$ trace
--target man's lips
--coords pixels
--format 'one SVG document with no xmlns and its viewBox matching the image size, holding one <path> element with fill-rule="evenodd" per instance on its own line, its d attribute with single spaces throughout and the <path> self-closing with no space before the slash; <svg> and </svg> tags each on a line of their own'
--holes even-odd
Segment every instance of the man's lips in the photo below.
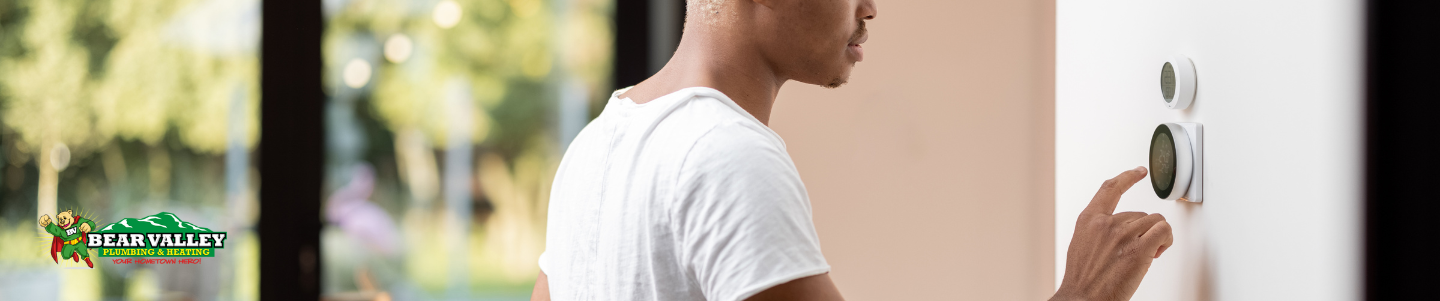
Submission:
<svg viewBox="0 0 1440 301">
<path fill-rule="evenodd" d="M 848 47 L 857 62 L 863 61 L 864 57 L 864 50 L 862 44 L 868 40 L 868 34 L 861 36 L 857 39 L 849 44 Z"/>
<path fill-rule="evenodd" d="M 848 48 L 851 53 L 854 57 L 857 62 L 863 61 L 864 57 L 864 50 L 862 44 L 868 40 L 868 32 L 864 29 L 863 22 L 861 27 L 858 31 L 857 36 L 848 44 Z"/>
</svg>

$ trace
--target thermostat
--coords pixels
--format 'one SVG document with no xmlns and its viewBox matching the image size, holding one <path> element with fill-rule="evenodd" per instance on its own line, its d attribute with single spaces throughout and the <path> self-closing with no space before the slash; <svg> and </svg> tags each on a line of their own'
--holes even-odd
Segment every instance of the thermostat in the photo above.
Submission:
<svg viewBox="0 0 1440 301">
<path fill-rule="evenodd" d="M 1186 57 L 1180 55 L 1176 55 L 1171 57 L 1162 65 L 1160 77 L 1161 96 L 1167 107 L 1173 109 L 1185 109 L 1193 102 L 1196 90 L 1196 82 L 1195 69 L 1191 61 Z"/>
<path fill-rule="evenodd" d="M 1166 123 L 1158 126 L 1153 133 L 1149 154 L 1150 179 L 1157 196 L 1166 200 L 1183 200 L 1191 202 L 1201 202 L 1203 165 L 1202 158 L 1202 125 L 1197 123 Z"/>
</svg>

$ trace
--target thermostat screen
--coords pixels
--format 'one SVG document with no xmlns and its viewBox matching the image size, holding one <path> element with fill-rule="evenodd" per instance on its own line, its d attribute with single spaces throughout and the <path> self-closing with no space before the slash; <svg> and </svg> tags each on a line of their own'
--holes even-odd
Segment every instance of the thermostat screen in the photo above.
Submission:
<svg viewBox="0 0 1440 301">
<path fill-rule="evenodd" d="M 1176 165 L 1175 147 L 1171 135 L 1166 132 L 1159 132 L 1155 134 L 1151 145 L 1150 156 L 1151 176 L 1158 190 L 1170 190 L 1173 183 Z"/>
<path fill-rule="evenodd" d="M 1173 67 L 1168 61 L 1162 67 L 1161 79 L 1160 77 L 1163 98 L 1167 103 L 1173 101 L 1176 88 L 1176 79 Z"/>
</svg>

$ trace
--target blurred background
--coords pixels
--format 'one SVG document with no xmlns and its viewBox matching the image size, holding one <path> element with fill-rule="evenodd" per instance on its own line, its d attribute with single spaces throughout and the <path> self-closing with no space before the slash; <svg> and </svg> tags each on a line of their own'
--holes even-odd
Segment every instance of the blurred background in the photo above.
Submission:
<svg viewBox="0 0 1440 301">
<path fill-rule="evenodd" d="M 878 17 L 867 24 L 870 31 L 865 61 L 857 64 L 848 85 L 834 90 L 791 82 L 782 89 L 774 106 L 770 126 L 783 138 L 808 191 L 824 254 L 832 267 L 831 277 L 849 300 L 1046 300 L 1054 291 L 1054 223 L 1065 218 L 1055 217 L 1054 109 L 1055 0 L 980 1 L 877 0 Z"/>
<path fill-rule="evenodd" d="M 491 298 L 527 299 L 539 271 L 536 262 L 544 247 L 544 227 L 550 184 L 565 146 L 595 114 L 611 90 L 614 3 L 610 0 L 453 0 L 429 1 L 369 0 L 326 0 L 324 38 L 325 86 L 330 95 L 325 108 L 327 147 L 324 215 L 326 226 L 322 233 L 323 295 L 338 299 L 368 300 L 383 295 L 401 300 Z"/>
<path fill-rule="evenodd" d="M 249 300 L 257 298 L 258 260 L 254 227 L 257 211 L 255 170 L 252 159 L 258 136 L 258 96 L 260 7 L 258 0 L 210 1 L 54 1 L 0 0 L 0 163 L 0 275 L 0 300 L 85 300 L 108 299 L 151 300 Z M 81 262 L 55 262 L 45 254 L 52 238 L 36 224 L 39 214 L 55 215 L 58 210 L 70 209 L 101 226 L 125 218 L 140 217 L 164 211 L 172 212 L 189 222 L 229 232 L 228 247 L 197 266 L 167 265 L 116 265 L 96 256 L 94 271 Z"/>
<path fill-rule="evenodd" d="M 259 226 L 261 208 L 300 203 L 319 208 L 312 218 L 319 236 L 317 262 L 308 261 L 304 248 L 269 261 L 318 269 L 317 295 L 326 300 L 526 300 L 538 271 L 551 178 L 568 142 L 597 112 L 611 91 L 638 83 L 666 63 L 681 34 L 684 0 L 322 0 L 317 5 L 319 78 L 313 80 L 323 99 L 264 99 L 261 87 L 261 44 L 275 42 L 264 16 L 280 4 L 252 0 L 78 1 L 0 0 L 0 205 L 0 300 L 256 300 L 264 279 L 293 282 L 261 262 Z M 782 89 L 771 126 L 784 137 L 810 193 L 822 243 L 841 291 L 850 299 L 1044 299 L 1053 291 L 1053 119 L 1054 0 L 998 1 L 879 1 L 866 62 L 859 64 L 849 85 L 834 91 L 793 83 Z M 199 266 L 131 266 L 97 262 L 93 271 L 71 263 L 55 264 L 45 254 L 49 237 L 35 225 L 35 216 L 70 208 L 99 223 L 170 210 L 192 222 L 231 233 L 230 246 Z M 321 121 L 324 159 L 310 164 L 324 170 L 314 197 L 259 200 L 260 183 L 289 171 L 259 172 L 264 138 L 291 135 L 291 131 L 260 132 L 261 108 L 314 100 L 319 109 L 303 113 Z"/>
</svg>

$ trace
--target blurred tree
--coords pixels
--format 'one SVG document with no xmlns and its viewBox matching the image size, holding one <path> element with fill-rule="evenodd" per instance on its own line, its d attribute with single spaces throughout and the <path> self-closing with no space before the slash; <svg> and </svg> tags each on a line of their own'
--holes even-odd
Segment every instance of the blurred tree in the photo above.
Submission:
<svg viewBox="0 0 1440 301">
<path fill-rule="evenodd" d="M 434 201 L 446 195 L 439 179 L 448 176 L 455 143 L 475 145 L 468 172 L 473 176 L 474 219 L 463 267 L 454 267 L 443 250 L 413 248 L 405 251 L 397 273 L 404 273 L 402 280 L 436 294 L 453 288 L 448 269 L 460 268 L 472 271 L 469 286 L 473 289 L 525 294 L 538 271 L 534 263 L 543 249 L 546 206 L 550 184 L 569 135 L 560 125 L 563 118 L 581 126 L 590 119 L 588 106 L 601 105 L 609 96 L 613 36 L 611 0 L 339 0 L 328 3 L 325 41 L 326 79 L 332 102 L 355 103 L 364 125 L 382 128 L 383 135 L 369 134 L 380 141 L 369 150 L 379 155 L 366 157 L 377 165 L 377 182 L 397 181 L 407 193 L 391 193 L 378 186 L 375 195 L 405 197 L 400 206 L 389 206 L 411 246 L 443 239 L 445 210 Z M 357 271 L 369 264 L 336 254 L 328 266 L 354 266 Z M 329 289 L 351 289 L 349 284 L 333 283 Z M 466 134 L 470 138 L 457 142 L 455 132 Z M 578 116 L 564 115 L 565 110 L 583 112 Z M 397 202 L 377 196 L 376 203 Z M 393 170 L 382 162 L 394 162 Z"/>
<path fill-rule="evenodd" d="M 215 12 L 194 8 L 198 1 L 49 1 L 19 0 L 12 3 L 31 14 L 20 25 L 20 39 L 3 43 L 13 45 L 0 58 L 5 72 L 0 75 L 0 84 L 4 89 L 4 125 L 14 129 L 30 144 L 39 145 L 48 139 L 66 144 L 77 153 L 83 153 L 116 138 L 139 140 L 156 146 L 169 129 L 177 130 L 184 146 L 201 152 L 218 153 L 225 150 L 230 103 L 239 97 L 249 109 L 242 122 L 252 129 L 259 129 L 254 109 L 258 103 L 258 59 L 254 54 L 255 37 L 238 36 L 239 49 L 229 52 L 203 48 L 184 27 L 194 25 L 172 15 L 193 17 Z M 113 41 L 98 41 L 94 48 L 82 43 L 86 38 L 75 24 L 95 24 L 91 30 L 118 38 Z M 100 20 L 78 20 L 87 11 L 109 12 L 100 14 Z M 246 145 L 253 145 L 258 131 L 250 130 Z M 240 27 L 256 27 L 252 20 L 240 20 Z M 227 2 L 251 3 L 249 9 L 257 9 L 255 0 Z M 89 68 L 91 60 L 102 68 Z M 109 8 L 86 10 L 87 6 Z M 188 7 L 189 14 L 179 14 Z"/>
<path fill-rule="evenodd" d="M 33 1 L 28 8 L 30 22 L 23 23 L 19 41 L 23 54 L 7 54 L 0 63 L 7 72 L 0 73 L 0 81 L 4 86 L 6 94 L 4 101 L 4 124 L 19 133 L 26 143 L 34 145 L 65 143 L 74 148 L 91 140 L 91 109 L 84 101 L 88 95 L 88 55 L 85 48 L 73 41 L 73 32 L 81 3 L 65 1 Z"/>
<path fill-rule="evenodd" d="M 153 147 L 164 147 L 160 141 L 173 129 L 182 147 L 201 154 L 219 154 L 225 151 L 232 108 L 244 109 L 243 119 L 235 121 L 250 129 L 242 139 L 248 149 L 258 137 L 257 98 L 258 59 L 253 50 L 259 36 L 241 35 L 222 37 L 235 45 L 229 49 L 214 49 L 198 38 L 216 33 L 192 30 L 196 24 L 258 30 L 255 19 L 218 17 L 259 10 L 257 0 L 221 1 L 57 1 L 19 0 L 6 3 L 6 23 L 15 23 L 0 40 L 0 99 L 3 109 L 3 125 L 13 130 L 26 145 L 38 146 L 23 150 L 36 157 L 40 172 L 39 195 L 40 212 L 54 211 L 57 195 L 59 163 L 80 160 L 117 140 L 137 140 Z"/>
<path fill-rule="evenodd" d="M 259 0 L 79 0 L 75 1 L 0 0 L 0 134 L 0 151 L 6 158 L 4 185 L 0 185 L 0 225 L 0 266 L 0 277 L 30 262 L 30 246 L 29 227 L 7 227 L 13 223 L 34 225 L 33 210 L 54 214 L 56 207 L 83 209 L 103 220 L 136 209 L 194 210 L 215 216 L 252 208 L 216 206 L 227 202 L 225 177 L 250 177 L 249 165 L 230 169 L 224 162 L 226 152 L 243 158 L 258 138 L 258 64 Z M 253 295 L 254 273 L 220 279 L 218 267 L 199 269 L 185 277 L 215 282 L 202 286 L 165 288 L 207 298 L 222 289 L 234 296 Z M 95 292 L 111 298 L 120 296 L 133 284 L 120 274 L 107 272 Z M 248 245 L 241 242 L 234 251 L 242 261 L 218 260 L 228 269 L 251 272 L 255 262 Z M 237 213 L 238 220 L 226 220 L 239 237 L 254 220 Z M 14 208 L 27 208 L 23 218 L 15 220 Z M 141 206 L 132 206 L 131 200 L 145 201 Z M 240 185 L 233 190 L 254 189 Z M 0 290 L 14 289 L 0 283 Z"/>
</svg>

